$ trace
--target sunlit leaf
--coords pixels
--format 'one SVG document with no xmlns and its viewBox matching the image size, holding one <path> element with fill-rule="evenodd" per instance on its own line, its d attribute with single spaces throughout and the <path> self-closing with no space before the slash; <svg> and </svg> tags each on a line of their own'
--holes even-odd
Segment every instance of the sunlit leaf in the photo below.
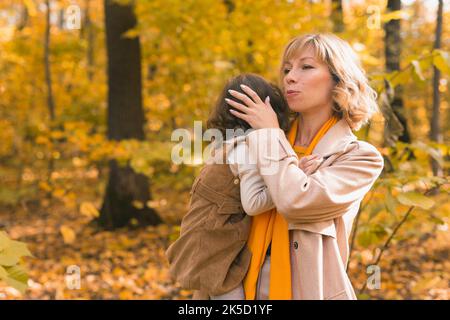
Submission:
<svg viewBox="0 0 450 320">
<path fill-rule="evenodd" d="M 389 213 L 391 213 L 394 217 L 396 214 L 396 201 L 395 199 L 390 192 L 387 192 L 386 195 L 385 202 L 385 206 Z"/>
<path fill-rule="evenodd" d="M 90 202 L 82 202 L 80 208 L 80 213 L 85 216 L 92 218 L 95 218 L 99 216 L 99 212 L 95 206 Z"/>
<path fill-rule="evenodd" d="M 6 278 L 8 275 L 7 271 L 0 265 L 0 280 L 2 280 L 6 279 Z"/>
<path fill-rule="evenodd" d="M 435 50 L 434 52 L 438 53 L 433 57 L 433 64 L 442 72 L 446 74 L 450 74 L 450 55 L 448 52 L 441 50 Z"/>
<path fill-rule="evenodd" d="M 420 193 L 416 192 L 405 192 L 407 193 L 403 193 L 399 194 L 397 198 L 399 202 L 403 204 L 403 205 L 412 206 L 417 206 L 424 209 L 429 209 L 434 206 L 434 201 Z"/>
<path fill-rule="evenodd" d="M 139 209 L 143 209 L 144 205 L 145 204 L 141 201 L 135 200 L 131 202 L 133 203 L 132 204 L 135 208 Z"/>
<path fill-rule="evenodd" d="M 2 231 L 0 231 L 0 252 L 6 248 L 10 246 L 10 241 L 11 241 L 7 235 L 6 232 Z"/>
<path fill-rule="evenodd" d="M 389 22 L 391 20 L 398 20 L 402 19 L 406 20 L 410 18 L 411 14 L 411 11 L 409 10 L 398 10 L 390 12 L 389 12 L 382 15 L 382 21 L 385 23 Z"/>
<path fill-rule="evenodd" d="M 414 77 L 416 81 L 424 81 L 425 79 L 425 77 L 423 76 L 421 68 L 419 62 L 416 60 L 412 60 L 411 63 L 413 67 L 413 77 Z"/>
<path fill-rule="evenodd" d="M 5 279 L 8 284 L 13 287 L 20 291 L 23 294 L 27 287 L 28 277 L 28 276 L 24 268 L 20 266 L 13 266 L 11 267 L 6 267 L 5 270 L 8 274 L 6 279 Z"/>
<path fill-rule="evenodd" d="M 63 237 L 64 243 L 69 244 L 73 243 L 76 237 L 75 232 L 70 227 L 66 226 L 61 226 L 60 229 L 60 231 Z"/>
<path fill-rule="evenodd" d="M 19 263 L 21 257 L 26 256 L 32 256 L 25 243 L 20 242 L 18 241 L 10 240 L 8 245 L 2 250 L 0 252 L 0 265 L 5 266 L 12 266 L 18 263 Z"/>
</svg>

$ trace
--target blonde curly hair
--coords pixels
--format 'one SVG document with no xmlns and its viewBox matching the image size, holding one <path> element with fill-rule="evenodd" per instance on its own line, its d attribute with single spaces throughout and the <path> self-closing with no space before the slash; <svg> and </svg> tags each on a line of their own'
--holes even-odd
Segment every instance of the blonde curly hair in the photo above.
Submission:
<svg viewBox="0 0 450 320">
<path fill-rule="evenodd" d="M 334 102 L 333 107 L 334 113 L 341 118 L 345 118 L 351 129 L 356 131 L 366 124 L 375 113 L 379 112 L 379 108 L 377 104 L 377 92 L 370 87 L 365 72 L 361 66 L 360 60 L 349 44 L 334 34 L 328 33 L 318 33 L 298 36 L 289 41 L 284 50 L 281 61 L 279 80 L 280 80 L 280 87 L 284 90 L 284 67 L 285 63 L 296 56 L 305 49 L 312 47 L 317 58 L 328 65 L 329 70 L 336 84 L 333 90 L 332 94 Z"/>
</svg>

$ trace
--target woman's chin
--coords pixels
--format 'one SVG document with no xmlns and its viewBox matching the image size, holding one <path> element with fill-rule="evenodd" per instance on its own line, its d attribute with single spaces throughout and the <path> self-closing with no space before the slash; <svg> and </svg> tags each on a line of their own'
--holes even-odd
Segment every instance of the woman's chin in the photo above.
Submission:
<svg viewBox="0 0 450 320">
<path fill-rule="evenodd" d="M 301 106 L 295 105 L 289 105 L 290 110 L 294 112 L 304 112 L 308 110 L 309 109 Z"/>
</svg>

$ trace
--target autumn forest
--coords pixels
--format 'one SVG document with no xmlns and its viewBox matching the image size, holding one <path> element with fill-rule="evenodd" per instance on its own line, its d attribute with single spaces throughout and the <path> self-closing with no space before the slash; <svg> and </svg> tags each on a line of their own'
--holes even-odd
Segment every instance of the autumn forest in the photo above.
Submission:
<svg viewBox="0 0 450 320">
<path fill-rule="evenodd" d="M 354 134 L 377 147 L 384 160 L 383 172 L 362 201 L 350 236 L 348 274 L 359 299 L 425 299 L 448 300 L 450 296 L 450 197 L 450 3 L 442 0 L 169 0 L 5 0 L 0 3 L 0 225 L 0 299 L 192 299 L 192 292 L 183 288 L 171 278 L 164 250 L 179 236 L 181 220 L 188 207 L 191 187 L 202 166 L 202 158 L 193 150 L 191 158 L 179 164 L 172 161 L 175 129 L 185 128 L 195 137 L 194 123 L 205 126 L 210 111 L 227 79 L 245 72 L 257 74 L 274 83 L 278 81 L 281 53 L 288 40 L 303 33 L 332 32 L 348 42 L 357 54 L 378 97 L 379 114 Z"/>
</svg>

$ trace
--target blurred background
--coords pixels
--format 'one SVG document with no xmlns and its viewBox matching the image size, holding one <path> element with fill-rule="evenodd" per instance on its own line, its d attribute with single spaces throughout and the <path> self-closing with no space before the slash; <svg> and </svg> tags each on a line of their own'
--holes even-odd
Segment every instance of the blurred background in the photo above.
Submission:
<svg viewBox="0 0 450 320">
<path fill-rule="evenodd" d="M 439 0 L 407 1 L 307 0 L 135 0 L 2 0 L 0 8 L 0 299 L 190 299 L 191 293 L 170 280 L 164 250 L 178 235 L 181 218 L 186 213 L 191 185 L 202 163 L 198 156 L 178 165 L 171 160 L 172 147 L 178 142 L 171 139 L 174 129 L 184 128 L 194 136 L 194 121 L 205 121 L 225 81 L 242 72 L 258 73 L 276 84 L 282 49 L 292 37 L 305 33 L 333 32 L 349 42 L 360 57 L 372 85 L 379 95 L 380 112 L 370 124 L 354 134 L 376 146 L 386 159 L 384 171 L 361 205 L 350 240 L 351 254 L 348 270 L 359 299 L 449 299 L 450 290 L 449 229 L 449 163 L 450 115 L 449 111 L 450 38 L 450 2 Z"/>
</svg>

